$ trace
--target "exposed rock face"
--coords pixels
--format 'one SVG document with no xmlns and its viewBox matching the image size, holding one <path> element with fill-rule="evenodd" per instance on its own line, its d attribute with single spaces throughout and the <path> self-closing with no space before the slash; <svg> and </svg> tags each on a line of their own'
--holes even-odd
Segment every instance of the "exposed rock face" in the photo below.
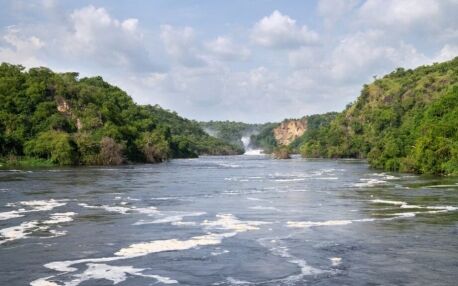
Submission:
<svg viewBox="0 0 458 286">
<path fill-rule="evenodd" d="M 57 110 L 62 113 L 70 113 L 70 106 L 66 100 L 60 97 L 58 97 L 56 98 L 57 104 Z"/>
<path fill-rule="evenodd" d="M 275 139 L 276 139 L 278 145 L 288 145 L 303 134 L 307 129 L 307 120 L 304 118 L 297 120 L 286 120 L 281 123 L 278 127 L 273 130 Z"/>
</svg>

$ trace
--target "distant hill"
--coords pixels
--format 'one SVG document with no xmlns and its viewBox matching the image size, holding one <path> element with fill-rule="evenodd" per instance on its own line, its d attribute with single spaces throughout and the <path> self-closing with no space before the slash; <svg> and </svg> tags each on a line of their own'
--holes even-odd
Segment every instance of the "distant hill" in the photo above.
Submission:
<svg viewBox="0 0 458 286">
<path fill-rule="evenodd" d="M 345 158 L 367 158 L 372 167 L 392 171 L 400 171 L 440 175 L 453 174 L 458 174 L 458 57 L 450 61 L 407 70 L 400 68 L 368 85 L 364 85 L 360 96 L 333 120 L 312 133 L 305 132 L 304 139 L 299 147 L 303 157 Z"/>
<path fill-rule="evenodd" d="M 244 148 L 244 142 L 242 142 L 242 138 L 246 137 L 248 138 L 262 131 L 270 123 L 262 124 L 252 124 L 240 122 L 230 121 L 209 121 L 207 122 L 199 122 L 200 126 L 209 134 L 217 138 L 222 140 L 227 143 L 238 146 L 240 148 Z M 250 142 L 251 146 L 253 147 L 253 142 Z"/>
<path fill-rule="evenodd" d="M 33 68 L 27 71 L 21 66 L 4 63 L 0 65 L 0 160 L 5 164 L 39 164 L 44 163 L 64 165 L 77 165 L 120 164 L 126 162 L 159 162 L 172 158 L 195 157 L 202 154 L 238 154 L 244 151 L 239 148 L 208 135 L 197 122 L 185 119 L 172 112 L 165 110 L 158 106 L 138 105 L 121 89 L 106 82 L 100 77 L 85 78 L 79 79 L 77 73 L 55 73 L 45 67 Z"/>
</svg>

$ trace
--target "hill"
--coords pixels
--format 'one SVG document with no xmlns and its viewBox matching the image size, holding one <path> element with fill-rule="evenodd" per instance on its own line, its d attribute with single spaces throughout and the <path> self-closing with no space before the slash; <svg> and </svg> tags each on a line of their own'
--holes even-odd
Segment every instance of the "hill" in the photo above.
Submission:
<svg viewBox="0 0 458 286">
<path fill-rule="evenodd" d="M 249 146 L 243 146 L 248 143 L 253 148 L 253 142 L 249 142 L 245 141 L 245 144 L 241 139 L 245 137 L 248 138 L 255 134 L 258 134 L 266 126 L 270 123 L 262 124 L 252 124 L 240 122 L 230 121 L 210 121 L 206 122 L 200 122 L 200 126 L 209 134 L 230 144 L 235 145 L 242 149 Z"/>
<path fill-rule="evenodd" d="M 406 70 L 401 68 L 363 87 L 361 95 L 333 120 L 313 133 L 305 134 L 306 138 L 300 146 L 301 153 L 305 157 L 343 158 L 367 158 L 369 163 L 373 167 L 390 171 L 399 171 L 441 175 L 452 174 L 458 174 L 458 57 L 450 61 Z"/>
<path fill-rule="evenodd" d="M 0 65 L 0 159 L 7 164 L 20 164 L 24 162 L 43 164 L 76 165 L 106 165 L 130 162 L 161 162 L 170 158 L 181 158 L 194 157 L 204 154 L 214 155 L 219 154 L 236 154 L 241 153 L 240 149 L 208 135 L 197 122 L 185 119 L 172 112 L 165 110 L 158 106 L 138 105 L 121 89 L 106 82 L 100 77 L 78 79 L 78 73 L 55 73 L 45 67 L 33 68 L 27 71 L 21 66 L 4 63 Z"/>
</svg>

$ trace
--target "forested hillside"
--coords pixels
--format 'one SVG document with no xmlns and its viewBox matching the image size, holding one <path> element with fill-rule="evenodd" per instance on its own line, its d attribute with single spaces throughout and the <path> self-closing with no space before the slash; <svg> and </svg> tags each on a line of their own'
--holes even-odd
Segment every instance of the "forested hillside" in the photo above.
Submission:
<svg viewBox="0 0 458 286">
<path fill-rule="evenodd" d="M 0 159 L 4 164 L 43 163 L 66 165 L 77 165 L 120 164 L 126 162 L 159 162 L 172 158 L 195 157 L 201 154 L 235 154 L 241 152 L 238 148 L 208 135 L 196 122 L 185 119 L 172 112 L 165 110 L 158 106 L 138 105 L 122 90 L 106 82 L 100 77 L 85 78 L 79 79 L 77 73 L 55 73 L 46 68 L 33 68 L 27 71 L 21 66 L 2 63 L 0 67 Z"/>
<path fill-rule="evenodd" d="M 226 142 L 237 146 L 243 150 L 243 144 L 241 138 L 246 136 L 250 136 L 254 134 L 257 134 L 265 128 L 265 127 L 271 123 L 261 124 L 252 124 L 240 122 L 230 121 L 209 121 L 207 122 L 200 122 L 200 126 L 208 133 L 215 137 L 220 139 Z"/>
<path fill-rule="evenodd" d="M 401 68 L 363 87 L 361 95 L 329 124 L 324 126 L 317 131 L 306 135 L 306 139 L 300 148 L 303 157 L 348 158 L 367 158 L 371 166 L 382 169 L 393 171 L 401 171 L 430 174 L 458 174 L 458 57 L 451 61 L 407 70 Z"/>
</svg>

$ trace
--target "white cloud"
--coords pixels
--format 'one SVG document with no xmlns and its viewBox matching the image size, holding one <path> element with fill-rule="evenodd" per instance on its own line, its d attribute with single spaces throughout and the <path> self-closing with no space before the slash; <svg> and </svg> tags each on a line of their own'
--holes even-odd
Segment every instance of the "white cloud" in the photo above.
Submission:
<svg viewBox="0 0 458 286">
<path fill-rule="evenodd" d="M 168 25 L 161 25 L 161 32 L 160 36 L 164 44 L 166 51 L 169 55 L 173 61 L 182 65 L 187 66 L 200 66 L 204 64 L 204 62 L 198 51 L 196 45 L 195 34 L 194 29 L 190 27 L 178 28 Z"/>
<path fill-rule="evenodd" d="M 6 29 L 6 33 L 3 37 L 3 41 L 10 46 L 0 46 L 0 62 L 18 63 L 30 67 L 44 65 L 44 63 L 39 59 L 38 54 L 43 47 L 45 47 L 45 43 L 39 38 L 35 36 L 27 36 L 23 34 L 21 30 L 13 26 L 11 26 Z"/>
<path fill-rule="evenodd" d="M 263 18 L 255 24 L 251 36 L 253 41 L 259 45 L 266 47 L 277 48 L 293 48 L 305 45 L 316 44 L 318 41 L 319 36 L 316 32 L 311 30 L 306 26 L 299 27 L 295 20 L 286 15 L 281 14 L 280 12 L 276 10 L 269 16 Z"/>
<path fill-rule="evenodd" d="M 360 0 L 320 0 L 318 3 L 318 13 L 324 18 L 325 26 L 331 26 L 341 19 L 352 10 L 354 9 Z"/>
<path fill-rule="evenodd" d="M 457 0 L 428 1 L 356 0 L 321 0 L 310 18 L 295 20 L 277 11 L 260 19 L 243 19 L 239 22 L 209 28 L 190 18 L 180 19 L 181 26 L 147 24 L 136 14 L 113 17 L 109 12 L 114 4 L 106 8 L 90 6 L 73 9 L 59 2 L 41 0 L 25 1 L 9 4 L 11 18 L 4 21 L 18 26 L 0 30 L 0 60 L 31 66 L 45 65 L 58 70 L 72 70 L 81 72 L 83 76 L 102 75 L 105 79 L 127 91 L 139 103 L 159 104 L 176 111 L 183 116 L 203 120 L 211 119 L 257 121 L 280 120 L 286 117 L 298 117 L 308 114 L 341 109 L 358 95 L 362 84 L 371 80 L 372 74 L 381 76 L 400 66 L 411 68 L 422 64 L 448 60 L 458 55 L 458 18 L 456 14 Z M 316 21 L 314 31 L 302 24 Z"/>
<path fill-rule="evenodd" d="M 219 59 L 227 61 L 242 60 L 246 60 L 249 56 L 251 52 L 248 48 L 235 44 L 231 39 L 227 37 L 220 36 L 215 39 L 206 43 L 205 45 L 208 51 Z"/>
<path fill-rule="evenodd" d="M 376 25 L 393 26 L 399 29 L 408 28 L 416 24 L 427 25 L 432 24 L 428 21 L 432 21 L 440 15 L 440 1 L 430 0 L 404 0 L 400 1 L 396 0 L 367 0 L 360 9 L 359 15 L 367 25 Z"/>
<path fill-rule="evenodd" d="M 126 69 L 149 70 L 157 68 L 150 58 L 149 53 L 143 41 L 143 35 L 138 26 L 139 20 L 134 18 L 129 18 L 122 21 L 114 18 L 103 8 L 97 8 L 91 5 L 72 12 L 69 17 L 69 21 L 71 33 L 66 33 L 63 37 L 63 52 L 68 56 L 75 58 L 84 57 L 105 66 L 113 66 Z"/>
<path fill-rule="evenodd" d="M 400 41 L 397 43 L 385 43 L 386 36 L 384 32 L 371 30 L 366 32 L 360 32 L 353 35 L 349 35 L 342 39 L 331 55 L 329 65 L 330 72 L 334 79 L 339 80 L 359 81 L 370 78 L 371 75 L 389 72 L 390 70 L 400 66 L 409 68 L 426 63 L 430 60 L 426 56 L 416 50 L 413 46 Z"/>
<path fill-rule="evenodd" d="M 435 62 L 440 62 L 450 60 L 456 57 L 458 57 L 458 45 L 454 45 L 446 44 L 438 53 L 435 58 Z"/>
<path fill-rule="evenodd" d="M 317 68 L 321 66 L 324 59 L 323 53 L 322 49 L 313 47 L 302 47 L 302 48 L 290 51 L 288 54 L 288 61 L 291 67 L 297 69 L 304 68 L 313 69 Z"/>
</svg>

